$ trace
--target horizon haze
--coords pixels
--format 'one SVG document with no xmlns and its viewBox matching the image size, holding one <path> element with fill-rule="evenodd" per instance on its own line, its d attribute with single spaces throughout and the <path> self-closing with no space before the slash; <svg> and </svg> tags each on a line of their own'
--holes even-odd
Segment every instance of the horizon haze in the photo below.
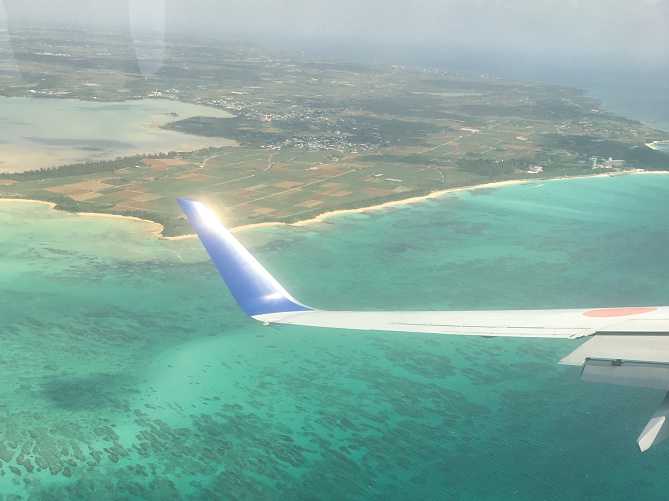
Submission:
<svg viewBox="0 0 669 501">
<path fill-rule="evenodd" d="M 601 0 L 558 2 L 553 0 L 475 1 L 450 0 L 436 4 L 422 0 L 411 4 L 397 1 L 334 2 L 330 0 L 273 2 L 262 0 L 221 4 L 212 0 L 196 0 L 187 3 L 176 0 L 79 0 L 63 5 L 40 0 L 4 0 L 0 6 L 0 40 L 5 26 L 10 34 L 18 25 L 68 25 L 84 31 L 93 31 L 102 27 L 129 31 L 136 41 L 148 32 L 162 36 L 186 34 L 257 43 L 271 49 L 285 49 L 329 56 L 459 71 L 483 72 L 507 78 L 548 79 L 562 83 L 564 71 L 589 79 L 617 79 L 624 73 L 636 72 L 659 79 L 669 70 L 669 4 L 658 0 Z"/>
</svg>

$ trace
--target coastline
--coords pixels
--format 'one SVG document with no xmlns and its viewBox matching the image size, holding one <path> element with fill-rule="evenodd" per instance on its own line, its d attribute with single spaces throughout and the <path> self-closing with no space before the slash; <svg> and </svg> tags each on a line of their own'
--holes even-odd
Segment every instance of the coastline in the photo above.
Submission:
<svg viewBox="0 0 669 501">
<path fill-rule="evenodd" d="M 158 238 L 170 238 L 168 237 L 162 237 L 163 226 L 156 222 L 132 216 L 126 216 L 114 214 L 83 212 L 78 213 L 62 211 L 57 211 L 56 204 L 52 202 L 28 199 L 14 198 L 0 198 L 0 203 L 8 202 L 21 203 L 34 203 L 46 205 L 48 206 L 50 210 L 69 214 L 73 216 L 89 216 L 107 218 L 125 219 L 132 220 L 149 225 L 154 226 L 150 231 L 151 236 Z M 194 235 L 187 235 L 187 237 L 196 236 Z M 176 239 L 181 237 L 172 237 Z"/>
<path fill-rule="evenodd" d="M 451 188 L 431 192 L 426 195 L 413 197 L 360 208 L 335 210 L 323 213 L 313 218 L 298 221 L 294 223 L 274 222 L 252 223 L 228 228 L 232 234 L 250 229 L 273 226 L 304 226 L 320 222 L 331 217 L 347 214 L 357 214 L 410 204 L 432 199 L 451 193 L 493 188 L 517 184 L 529 183 L 539 181 L 545 182 L 575 179 L 644 174 L 669 174 L 669 171 L 648 171 L 637 169 L 620 172 L 601 172 L 596 174 L 553 178 L 541 178 L 537 179 L 529 178 L 503 181 Z M 190 234 L 175 236 L 162 236 L 163 226 L 156 222 L 132 216 L 113 214 L 83 212 L 81 213 L 70 213 L 76 216 L 88 216 L 108 218 L 118 218 L 132 220 L 152 225 L 151 236 L 161 240 L 179 240 L 195 238 L 196 234 Z M 47 204 L 51 210 L 55 210 L 56 203 L 37 200 L 14 198 L 0 198 L 0 202 L 34 203 Z"/>
<path fill-rule="evenodd" d="M 646 146 L 654 150 L 658 151 L 667 152 L 663 149 L 658 147 L 659 144 L 667 144 L 669 147 L 669 141 L 654 141 L 650 143 L 645 143 Z"/>
<path fill-rule="evenodd" d="M 347 209 L 335 210 L 323 213 L 313 218 L 307 219 L 293 223 L 270 222 L 244 225 L 228 229 L 232 232 L 242 231 L 248 229 L 266 226 L 281 226 L 285 225 L 296 226 L 303 226 L 315 223 L 321 222 L 325 219 L 336 216 L 346 214 L 354 214 L 387 209 L 387 208 L 415 203 L 439 197 L 446 194 L 464 191 L 472 191 L 480 189 L 495 188 L 510 185 L 528 183 L 540 181 L 545 182 L 574 179 L 604 177 L 608 177 L 620 175 L 641 174 L 669 174 L 669 171 L 647 171 L 640 169 L 618 172 L 606 172 L 588 175 L 575 176 L 552 178 L 538 178 L 540 179 L 528 178 L 503 181 L 451 188 L 435 191 L 423 196 L 418 196 L 405 199 L 387 202 L 381 204 L 353 209 Z M 168 238 L 182 238 L 180 237 L 165 237 Z"/>
<path fill-rule="evenodd" d="M 152 236 L 158 239 L 163 238 L 162 236 L 163 226 L 157 222 L 139 218 L 134 216 L 126 216 L 115 214 L 96 213 L 88 212 L 83 212 L 79 213 L 71 213 L 78 216 L 90 216 L 107 218 L 122 219 L 126 219 L 148 224 L 154 227 L 150 232 Z"/>
<path fill-rule="evenodd" d="M 512 180 L 488 183 L 462 187 L 451 188 L 432 192 L 427 195 L 412 197 L 407 199 L 392 201 L 364 208 L 336 210 L 318 215 L 314 218 L 293 223 L 294 226 L 302 226 L 322 221 L 327 218 L 338 215 L 356 213 L 363 213 L 369 211 L 384 210 L 386 208 L 415 203 L 439 197 L 445 194 L 463 191 L 472 191 L 480 189 L 493 188 L 515 184 L 520 184 L 535 181 L 531 179 L 524 179 L 520 180 Z"/>
</svg>

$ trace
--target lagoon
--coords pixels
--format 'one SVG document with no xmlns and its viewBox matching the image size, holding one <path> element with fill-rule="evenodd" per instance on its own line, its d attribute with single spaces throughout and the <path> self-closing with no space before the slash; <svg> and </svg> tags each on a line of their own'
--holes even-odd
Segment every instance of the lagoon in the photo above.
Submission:
<svg viewBox="0 0 669 501">
<path fill-rule="evenodd" d="M 0 172 L 16 172 L 75 163 L 101 160 L 144 153 L 157 153 L 171 151 L 190 151 L 208 147 L 217 147 L 237 144 L 231 140 L 198 136 L 162 129 L 161 125 L 195 116 L 226 118 L 233 116 L 225 111 L 204 106 L 163 99 L 153 99 L 108 103 L 46 98 L 1 98 L 0 103 Z"/>
</svg>

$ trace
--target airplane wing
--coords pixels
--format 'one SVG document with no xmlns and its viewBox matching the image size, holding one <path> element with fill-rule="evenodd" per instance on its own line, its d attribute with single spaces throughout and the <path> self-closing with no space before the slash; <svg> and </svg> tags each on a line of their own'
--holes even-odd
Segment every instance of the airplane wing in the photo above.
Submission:
<svg viewBox="0 0 669 501">
<path fill-rule="evenodd" d="M 178 199 L 180 205 L 237 302 L 244 312 L 267 325 L 276 323 L 302 326 L 460 335 L 589 339 L 559 362 L 563 364 L 582 366 L 582 380 L 667 390 L 667 396 L 638 439 L 639 448 L 643 451 L 669 437 L 669 306 L 585 309 L 478 311 L 395 311 L 387 312 L 353 311 L 327 311 L 309 307 L 293 298 L 235 238 L 202 203 L 188 199 Z"/>
</svg>

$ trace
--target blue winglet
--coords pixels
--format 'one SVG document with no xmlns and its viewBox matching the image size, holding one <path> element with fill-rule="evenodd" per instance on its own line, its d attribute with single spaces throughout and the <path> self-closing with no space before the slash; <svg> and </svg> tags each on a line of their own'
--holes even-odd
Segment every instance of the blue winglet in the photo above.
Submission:
<svg viewBox="0 0 669 501">
<path fill-rule="evenodd" d="M 180 198 L 178 202 L 225 282 L 239 305 L 248 315 L 252 316 L 272 313 L 313 310 L 300 303 L 291 296 L 285 290 L 232 235 L 203 204 L 195 200 Z"/>
</svg>

